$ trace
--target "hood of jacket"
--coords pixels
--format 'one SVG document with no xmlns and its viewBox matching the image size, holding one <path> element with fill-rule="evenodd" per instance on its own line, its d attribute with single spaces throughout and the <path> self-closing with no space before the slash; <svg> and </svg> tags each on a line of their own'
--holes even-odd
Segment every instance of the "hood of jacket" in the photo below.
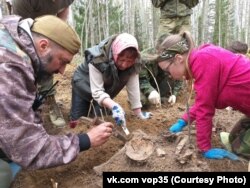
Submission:
<svg viewBox="0 0 250 188">
<path fill-rule="evenodd" d="M 35 73 L 35 75 L 36 79 L 39 75 L 40 63 L 39 55 L 38 57 L 33 41 L 30 28 L 33 24 L 33 20 L 29 18 L 27 19 L 21 19 L 21 17 L 13 15 L 9 16 L 7 16 L 0 21 L 0 25 L 3 25 L 4 27 L 7 31 L 12 39 L 16 44 L 17 47 L 14 50 L 13 47 L 9 46 L 6 43 L 6 48 L 12 48 L 13 53 L 15 53 L 18 55 L 22 56 L 27 59 L 28 57 L 30 60 Z"/>
</svg>

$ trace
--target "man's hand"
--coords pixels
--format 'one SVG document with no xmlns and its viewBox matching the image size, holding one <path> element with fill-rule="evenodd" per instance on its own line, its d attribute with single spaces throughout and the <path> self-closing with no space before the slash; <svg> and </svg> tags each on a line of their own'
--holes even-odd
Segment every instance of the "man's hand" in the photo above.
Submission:
<svg viewBox="0 0 250 188">
<path fill-rule="evenodd" d="M 182 119 L 178 119 L 177 122 L 170 127 L 169 130 L 171 133 L 177 133 L 182 131 L 182 129 L 188 124 Z"/>
<path fill-rule="evenodd" d="M 149 94 L 148 99 L 148 100 L 151 104 L 155 105 L 160 103 L 160 96 L 158 92 L 154 90 Z"/>
<path fill-rule="evenodd" d="M 125 114 L 124 110 L 122 108 L 119 104 L 115 104 L 112 108 L 112 117 L 113 117 L 115 121 L 118 126 L 125 125 L 126 125 Z"/>
<path fill-rule="evenodd" d="M 238 160 L 238 156 L 237 156 L 234 154 L 224 149 L 214 148 L 212 149 L 211 149 L 203 153 L 203 155 L 205 158 L 212 159 L 219 159 L 228 158 L 232 160 Z"/>
<path fill-rule="evenodd" d="M 109 122 L 106 122 L 91 128 L 87 134 L 89 137 L 91 145 L 91 147 L 96 147 L 101 145 L 105 143 L 112 134 L 113 126 L 113 124 Z"/>
<path fill-rule="evenodd" d="M 172 105 L 176 103 L 176 96 L 175 95 L 171 95 L 168 100 L 168 102 Z"/>
</svg>

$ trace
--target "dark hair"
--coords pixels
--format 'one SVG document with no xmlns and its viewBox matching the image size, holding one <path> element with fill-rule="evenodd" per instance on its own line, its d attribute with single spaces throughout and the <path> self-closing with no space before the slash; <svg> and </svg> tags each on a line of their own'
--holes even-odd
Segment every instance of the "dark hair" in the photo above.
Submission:
<svg viewBox="0 0 250 188">
<path fill-rule="evenodd" d="M 246 54 L 248 51 L 248 45 L 246 43 L 239 41 L 233 41 L 226 49 L 234 53 Z"/>
<path fill-rule="evenodd" d="M 132 47 L 131 47 L 124 49 L 119 55 L 119 57 L 122 57 L 125 53 L 130 54 L 129 57 L 130 58 L 131 58 L 135 59 L 139 57 L 139 54 L 136 48 Z"/>
</svg>

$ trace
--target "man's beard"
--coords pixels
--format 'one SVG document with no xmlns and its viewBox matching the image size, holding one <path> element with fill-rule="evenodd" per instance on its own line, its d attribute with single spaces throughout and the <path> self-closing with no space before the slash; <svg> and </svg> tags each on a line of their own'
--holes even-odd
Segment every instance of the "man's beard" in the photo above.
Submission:
<svg viewBox="0 0 250 188">
<path fill-rule="evenodd" d="M 40 83 L 46 82 L 51 79 L 52 79 L 52 77 L 54 73 L 52 72 L 48 72 L 47 67 L 47 65 L 51 63 L 53 59 L 53 55 L 52 57 L 51 53 L 49 53 L 41 57 L 40 58 L 40 65 L 39 70 L 37 76 L 37 82 Z"/>
</svg>

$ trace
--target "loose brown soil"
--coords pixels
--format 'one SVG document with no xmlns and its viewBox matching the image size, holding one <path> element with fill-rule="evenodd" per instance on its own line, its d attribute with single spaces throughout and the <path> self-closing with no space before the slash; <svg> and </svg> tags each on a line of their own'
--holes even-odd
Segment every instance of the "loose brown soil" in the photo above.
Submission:
<svg viewBox="0 0 250 188">
<path fill-rule="evenodd" d="M 54 183 L 58 183 L 58 188 L 81 188 L 88 187 L 90 188 L 101 187 L 101 176 L 102 171 L 160 171 L 168 172 L 175 171 L 183 171 L 187 172 L 196 171 L 214 172 L 239 171 L 247 172 L 248 168 L 248 162 L 244 160 L 238 161 L 232 161 L 227 159 L 219 160 L 212 160 L 204 159 L 196 149 L 195 138 L 195 129 L 192 124 L 191 131 L 185 129 L 182 134 L 176 137 L 170 137 L 166 131 L 170 125 L 176 121 L 185 111 L 184 96 L 179 97 L 177 103 L 172 106 L 164 103 L 161 108 L 151 107 L 145 110 L 153 112 L 153 117 L 145 121 L 137 119 L 131 112 L 127 99 L 126 91 L 122 90 L 115 100 L 125 109 L 128 128 L 132 135 L 142 134 L 154 144 L 154 152 L 144 161 L 136 162 L 130 159 L 126 154 L 126 150 L 125 143 L 113 136 L 103 145 L 96 148 L 92 148 L 85 152 L 81 152 L 76 160 L 70 164 L 54 168 L 43 170 L 38 170 L 32 171 L 22 170 L 18 175 L 16 179 L 13 183 L 12 188 L 52 188 Z M 56 79 L 61 80 L 57 89 L 57 100 L 67 121 L 71 103 L 71 76 L 77 65 L 70 65 L 67 68 L 64 76 L 56 76 Z M 214 128 L 212 137 L 213 147 L 223 147 L 219 139 L 219 135 L 220 131 L 230 131 L 232 127 L 242 114 L 236 111 L 229 112 L 225 110 L 218 110 L 214 119 Z M 55 129 L 50 122 L 47 110 L 48 106 L 44 105 L 43 112 L 44 116 L 45 127 L 49 134 L 63 134 L 67 132 L 71 132 L 78 133 L 87 131 L 91 124 L 83 120 L 74 130 L 67 127 L 60 129 Z M 113 121 L 111 117 L 105 117 L 105 121 Z"/>
</svg>

